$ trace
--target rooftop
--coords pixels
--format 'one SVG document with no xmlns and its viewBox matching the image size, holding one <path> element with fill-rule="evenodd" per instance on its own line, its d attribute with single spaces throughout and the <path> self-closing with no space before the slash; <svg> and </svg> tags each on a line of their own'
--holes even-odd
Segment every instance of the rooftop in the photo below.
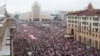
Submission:
<svg viewBox="0 0 100 56">
<path fill-rule="evenodd" d="M 76 15 L 80 16 L 84 15 L 89 16 L 97 16 L 95 15 L 100 16 L 100 9 L 94 9 L 91 3 L 90 2 L 85 10 L 75 11 L 70 12 L 66 15 Z"/>
</svg>

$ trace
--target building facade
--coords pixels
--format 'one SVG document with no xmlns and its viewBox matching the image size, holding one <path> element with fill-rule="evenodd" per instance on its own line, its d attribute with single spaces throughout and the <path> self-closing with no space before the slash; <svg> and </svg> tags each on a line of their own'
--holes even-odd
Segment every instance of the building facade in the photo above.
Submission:
<svg viewBox="0 0 100 56">
<path fill-rule="evenodd" d="M 41 21 L 40 16 L 41 8 L 38 2 L 35 2 L 32 7 L 32 20 L 35 21 Z"/>
<path fill-rule="evenodd" d="M 66 20 L 67 28 L 66 26 L 67 32 L 66 30 L 67 33 L 67 37 L 69 35 L 71 37 L 78 41 L 79 41 L 84 44 L 91 46 L 95 48 L 100 49 L 100 9 L 94 9 L 91 3 L 89 3 L 89 4 L 85 10 L 77 11 L 73 12 L 69 12 L 66 16 L 67 19 Z"/>
</svg>

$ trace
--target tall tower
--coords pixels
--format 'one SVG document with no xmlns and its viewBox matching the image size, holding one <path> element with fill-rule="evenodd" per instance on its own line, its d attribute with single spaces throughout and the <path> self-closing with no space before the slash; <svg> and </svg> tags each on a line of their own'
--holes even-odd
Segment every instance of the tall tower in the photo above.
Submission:
<svg viewBox="0 0 100 56">
<path fill-rule="evenodd" d="M 32 6 L 32 20 L 35 21 L 41 21 L 40 18 L 40 13 L 41 9 L 39 3 L 36 1 Z"/>
</svg>

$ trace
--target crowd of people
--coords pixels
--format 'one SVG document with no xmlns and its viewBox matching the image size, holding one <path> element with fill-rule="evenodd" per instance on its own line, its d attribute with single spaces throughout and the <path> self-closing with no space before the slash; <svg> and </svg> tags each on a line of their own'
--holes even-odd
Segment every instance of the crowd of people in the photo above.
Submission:
<svg viewBox="0 0 100 56">
<path fill-rule="evenodd" d="M 100 51 L 94 48 L 90 47 L 91 48 L 86 48 L 86 45 L 82 44 L 81 43 L 77 41 L 72 39 L 68 39 L 64 37 L 65 33 L 65 28 L 61 26 L 63 25 L 61 24 L 47 24 L 50 26 L 42 26 L 42 24 L 40 23 L 22 23 L 20 24 L 16 24 L 16 28 L 14 32 L 15 32 L 14 35 L 13 41 L 14 51 L 14 56 L 29 56 L 28 53 L 29 52 L 33 53 L 32 54 L 31 56 L 98 56 L 100 55 Z"/>
</svg>

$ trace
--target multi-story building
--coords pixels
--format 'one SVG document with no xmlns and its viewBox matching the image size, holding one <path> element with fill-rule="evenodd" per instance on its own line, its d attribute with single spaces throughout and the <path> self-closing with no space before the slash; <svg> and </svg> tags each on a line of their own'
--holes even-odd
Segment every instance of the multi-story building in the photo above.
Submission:
<svg viewBox="0 0 100 56">
<path fill-rule="evenodd" d="M 65 20 L 65 15 L 68 13 L 65 11 L 59 11 L 58 15 L 58 19 L 61 20 Z"/>
<path fill-rule="evenodd" d="M 67 31 L 67 35 L 65 35 L 73 38 L 78 41 L 80 41 L 80 42 L 85 44 L 88 45 L 89 45 L 98 49 L 100 49 L 100 9 L 94 9 L 91 3 L 89 3 L 89 4 L 85 10 L 76 11 L 70 12 L 67 14 L 66 19 L 67 17 L 66 21 L 67 27 L 66 26 Z"/>
<path fill-rule="evenodd" d="M 40 16 L 41 8 L 38 2 L 37 1 L 33 4 L 32 9 L 32 20 L 35 21 L 41 21 Z"/>
</svg>

